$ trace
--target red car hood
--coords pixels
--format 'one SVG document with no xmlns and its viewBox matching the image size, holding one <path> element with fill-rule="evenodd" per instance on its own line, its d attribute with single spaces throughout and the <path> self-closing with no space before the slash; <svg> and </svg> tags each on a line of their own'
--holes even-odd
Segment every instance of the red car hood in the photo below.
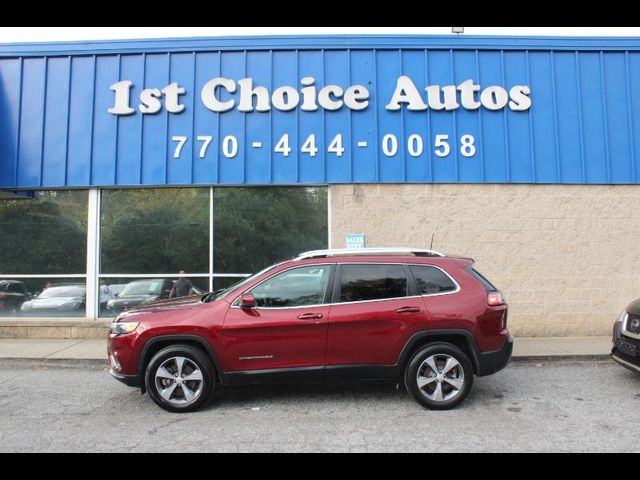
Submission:
<svg viewBox="0 0 640 480">
<path fill-rule="evenodd" d="M 202 296 L 197 296 L 183 297 L 158 301 L 133 307 L 122 316 L 133 316 L 138 314 L 142 314 L 156 312 L 180 310 L 184 310 L 194 308 L 202 304 L 201 301 Z"/>
</svg>

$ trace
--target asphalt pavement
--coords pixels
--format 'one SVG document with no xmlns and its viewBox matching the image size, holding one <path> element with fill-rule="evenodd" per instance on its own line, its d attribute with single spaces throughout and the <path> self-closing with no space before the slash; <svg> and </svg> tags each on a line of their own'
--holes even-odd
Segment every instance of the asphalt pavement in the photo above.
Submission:
<svg viewBox="0 0 640 480">
<path fill-rule="evenodd" d="M 51 363 L 34 360 L 0 360 L 0 452 L 168 452 L 477 452 L 640 452 L 640 376 L 623 369 L 608 360 L 531 362 L 517 361 L 495 376 L 478 379 L 468 400 L 455 411 L 433 412 L 422 409 L 393 384 L 336 383 L 320 385 L 260 386 L 219 389 L 202 411 L 186 414 L 172 414 L 159 409 L 148 397 L 111 379 L 104 367 L 92 362 Z"/>
</svg>

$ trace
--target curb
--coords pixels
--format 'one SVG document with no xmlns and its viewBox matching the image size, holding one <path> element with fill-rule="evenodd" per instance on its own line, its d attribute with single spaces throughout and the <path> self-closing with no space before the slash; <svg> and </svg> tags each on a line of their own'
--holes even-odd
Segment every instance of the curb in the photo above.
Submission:
<svg viewBox="0 0 640 480">
<path fill-rule="evenodd" d="M 18 364 L 20 366 L 66 368 L 83 367 L 88 367 L 93 368 L 100 367 L 109 368 L 109 363 L 107 359 L 90 359 L 68 358 L 36 358 L 4 357 L 0 359 L 0 363 Z"/>
<path fill-rule="evenodd" d="M 542 362 L 565 361 L 597 361 L 610 360 L 610 354 L 598 354 L 576 355 L 569 354 L 567 355 L 544 355 L 538 356 L 534 355 L 528 356 L 520 356 L 512 357 L 510 361 L 515 363 L 522 362 Z"/>
</svg>

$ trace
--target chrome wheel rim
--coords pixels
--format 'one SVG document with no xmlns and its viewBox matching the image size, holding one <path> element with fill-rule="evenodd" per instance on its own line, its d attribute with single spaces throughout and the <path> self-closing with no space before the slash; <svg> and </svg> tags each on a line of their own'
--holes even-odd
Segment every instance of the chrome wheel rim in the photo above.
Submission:
<svg viewBox="0 0 640 480">
<path fill-rule="evenodd" d="M 444 354 L 437 354 L 429 357 L 422 363 L 418 370 L 416 379 L 418 387 L 422 395 L 431 401 L 440 402 L 444 402 L 449 401 L 457 397 L 462 392 L 464 385 L 464 371 L 460 362 L 450 355 Z"/>
<path fill-rule="evenodd" d="M 193 403 L 199 398 L 202 393 L 203 387 L 203 376 L 200 367 L 193 361 L 185 357 L 176 356 L 165 360 L 157 369 L 155 375 L 155 382 L 158 393 L 163 400 L 172 405 L 184 407 Z"/>
</svg>

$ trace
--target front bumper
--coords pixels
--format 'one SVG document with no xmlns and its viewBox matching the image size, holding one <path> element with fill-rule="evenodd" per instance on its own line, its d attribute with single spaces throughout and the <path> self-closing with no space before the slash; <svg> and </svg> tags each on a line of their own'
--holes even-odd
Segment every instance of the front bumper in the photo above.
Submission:
<svg viewBox="0 0 640 480">
<path fill-rule="evenodd" d="M 619 321 L 614 327 L 613 340 L 614 345 L 612 350 L 611 357 L 614 361 L 625 368 L 640 374 L 640 341 L 622 334 L 622 326 Z"/>
<path fill-rule="evenodd" d="M 505 341 L 503 347 L 499 350 L 491 352 L 481 352 L 478 356 L 479 369 L 478 374 L 479 377 L 491 375 L 505 368 L 508 364 L 512 356 L 514 343 L 513 339 L 510 335 Z"/>
<path fill-rule="evenodd" d="M 623 367 L 633 372 L 640 373 L 640 361 L 631 359 L 631 358 L 622 355 L 618 353 L 614 353 L 610 356 L 614 361 Z"/>
<path fill-rule="evenodd" d="M 138 375 L 124 375 L 119 373 L 112 369 L 111 368 L 109 372 L 112 377 L 130 387 L 140 387 Z"/>
</svg>

